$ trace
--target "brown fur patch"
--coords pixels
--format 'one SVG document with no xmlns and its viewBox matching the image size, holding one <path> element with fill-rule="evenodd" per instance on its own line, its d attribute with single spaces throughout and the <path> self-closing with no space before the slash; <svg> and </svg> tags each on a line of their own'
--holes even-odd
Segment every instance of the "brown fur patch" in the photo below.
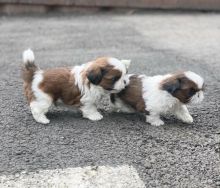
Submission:
<svg viewBox="0 0 220 188">
<path fill-rule="evenodd" d="M 32 82 L 34 74 L 38 69 L 38 67 L 32 62 L 27 62 L 27 63 L 22 65 L 22 69 L 21 70 L 23 81 L 23 86 L 24 94 L 26 97 L 29 105 L 35 98 L 35 97 L 33 93 L 31 88 L 32 84 Z"/>
<path fill-rule="evenodd" d="M 160 88 L 167 91 L 173 96 L 180 100 L 183 103 L 187 103 L 194 94 L 200 90 L 197 86 L 198 85 L 184 75 L 186 74 L 179 72 L 181 73 L 177 73 L 170 77 L 166 79 L 161 82 Z"/>
<path fill-rule="evenodd" d="M 38 69 L 34 64 L 26 64 L 22 66 L 22 77 L 25 82 L 30 83 L 32 82 L 34 74 Z M 31 65 L 33 66 L 30 66 Z"/>
<path fill-rule="evenodd" d="M 81 93 L 77 86 L 75 86 L 75 81 L 74 76 L 71 72 L 71 69 L 65 68 L 57 68 L 53 69 L 45 70 L 43 74 L 44 80 L 40 83 L 39 87 L 41 90 L 51 96 L 54 102 L 60 99 L 65 103 L 63 104 L 79 106 L 80 104 Z"/>
<path fill-rule="evenodd" d="M 79 89 L 75 84 L 75 79 L 73 74 L 69 68 L 56 68 L 52 69 L 44 70 L 43 75 L 43 81 L 39 84 L 39 88 L 44 92 L 50 96 L 55 103 L 60 98 L 65 104 L 70 105 L 80 106 L 81 93 Z M 102 87 L 107 90 L 113 89 L 114 84 L 121 76 L 121 71 L 114 69 L 114 66 L 108 64 L 108 58 L 99 58 L 89 64 L 87 68 L 81 72 L 82 79 L 84 84 L 90 85 L 88 78 L 88 73 L 93 71 L 94 75 L 101 74 L 101 79 L 98 85 Z M 36 71 L 31 65 L 29 71 L 25 66 L 23 69 L 24 88 L 26 97 L 27 97 L 29 103 L 35 99 L 31 88 L 31 84 L 33 79 L 34 72 Z M 33 72 L 31 69 L 33 68 Z"/>
<path fill-rule="evenodd" d="M 129 85 L 123 90 L 117 94 L 114 94 L 118 97 L 126 104 L 129 105 L 137 111 L 140 112 L 147 113 L 145 103 L 142 94 L 142 83 L 141 78 L 138 77 L 138 75 L 134 75 L 129 78 L 130 80 Z"/>
<path fill-rule="evenodd" d="M 91 66 L 91 69 L 93 66 L 97 67 L 101 67 L 102 68 L 108 65 L 108 57 L 99 57 L 101 58 L 97 58 Z"/>
<path fill-rule="evenodd" d="M 122 72 L 118 70 L 114 69 L 113 70 L 113 66 L 109 66 L 111 65 L 107 66 L 104 69 L 105 73 L 106 72 L 103 77 L 102 80 L 99 85 L 105 89 L 108 90 L 112 90 L 114 87 L 115 82 L 119 80 L 121 78 L 122 74 Z"/>
<path fill-rule="evenodd" d="M 121 78 L 122 74 L 122 73 L 120 70 L 114 69 L 114 66 L 108 64 L 108 58 L 106 57 L 102 57 L 104 58 L 99 58 L 95 60 L 87 70 L 86 72 L 86 76 L 87 76 L 92 73 L 93 77 L 97 78 L 97 85 L 101 86 L 102 87 L 106 90 L 112 90 L 116 81 L 117 81 Z"/>
<path fill-rule="evenodd" d="M 25 95 L 29 105 L 33 100 L 35 100 L 35 97 L 32 91 L 31 84 L 32 83 L 25 82 L 23 83 L 24 95 Z"/>
</svg>

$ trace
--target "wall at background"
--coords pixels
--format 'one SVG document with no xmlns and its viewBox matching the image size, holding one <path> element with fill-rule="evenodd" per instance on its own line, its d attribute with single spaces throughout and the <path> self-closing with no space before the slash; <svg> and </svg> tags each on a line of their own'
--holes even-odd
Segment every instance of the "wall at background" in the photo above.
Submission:
<svg viewBox="0 0 220 188">
<path fill-rule="evenodd" d="M 127 8 L 135 8 L 158 9 L 170 9 L 179 10 L 177 9 L 184 10 L 207 10 L 216 11 L 220 10 L 220 0 L 0 0 L 0 12 L 4 12 L 8 13 L 16 11 L 18 12 L 23 10 L 24 12 L 30 9 L 31 11 L 42 12 L 48 10 L 48 7 L 57 7 L 55 6 L 72 8 L 81 7 L 91 7 L 95 8 L 104 7 Z"/>
</svg>

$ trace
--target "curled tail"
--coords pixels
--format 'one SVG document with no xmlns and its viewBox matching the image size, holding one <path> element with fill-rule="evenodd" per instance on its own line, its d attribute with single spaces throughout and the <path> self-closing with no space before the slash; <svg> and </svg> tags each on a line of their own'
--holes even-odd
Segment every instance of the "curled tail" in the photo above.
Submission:
<svg viewBox="0 0 220 188">
<path fill-rule="evenodd" d="M 38 68 L 35 64 L 34 62 L 35 60 L 33 51 L 30 49 L 23 51 L 23 59 L 22 74 L 23 80 L 27 83 L 31 83 L 33 79 L 34 74 L 38 69 Z"/>
</svg>

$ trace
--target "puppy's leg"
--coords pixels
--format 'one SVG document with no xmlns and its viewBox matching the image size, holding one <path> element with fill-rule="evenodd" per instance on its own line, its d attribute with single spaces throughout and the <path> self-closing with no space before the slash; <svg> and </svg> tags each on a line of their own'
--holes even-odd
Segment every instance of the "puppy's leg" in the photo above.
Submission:
<svg viewBox="0 0 220 188">
<path fill-rule="evenodd" d="M 42 71 L 38 70 L 40 71 L 35 72 L 32 83 L 31 84 L 31 92 L 33 93 L 34 97 L 33 97 L 34 99 L 30 102 L 30 106 L 31 110 L 33 116 L 36 121 L 43 124 L 47 124 L 50 122 L 45 115 L 48 111 L 49 107 L 52 105 L 53 99 L 46 93 L 41 89 L 39 88 L 39 84 L 42 83 L 43 79 L 44 79 L 43 75 L 43 71 Z"/>
<path fill-rule="evenodd" d="M 110 109 L 111 107 L 110 111 L 115 112 L 119 112 L 130 113 L 134 113 L 135 111 L 135 110 L 125 104 L 121 99 L 116 96 L 116 94 L 111 94 L 110 101 Z"/>
<path fill-rule="evenodd" d="M 97 110 L 96 106 L 93 104 L 87 105 L 89 104 L 85 105 L 84 105 L 80 108 L 83 114 L 83 117 L 86 118 L 87 118 L 93 121 L 97 121 L 102 119 L 103 117 Z"/>
<path fill-rule="evenodd" d="M 34 118 L 37 122 L 44 124 L 48 124 L 50 121 L 45 115 L 48 111 L 48 110 L 52 103 L 51 100 L 40 100 L 38 101 L 36 100 L 30 103 L 30 105 L 31 111 Z"/>
<path fill-rule="evenodd" d="M 146 122 L 147 122 L 154 126 L 159 126 L 164 125 L 164 122 L 160 119 L 160 115 L 156 113 L 152 112 L 151 111 L 149 115 L 146 115 Z"/>
<path fill-rule="evenodd" d="M 174 109 L 174 113 L 178 119 L 179 119 L 186 123 L 192 123 L 193 121 L 193 119 L 188 110 L 186 106 L 187 105 L 178 104 Z"/>
</svg>

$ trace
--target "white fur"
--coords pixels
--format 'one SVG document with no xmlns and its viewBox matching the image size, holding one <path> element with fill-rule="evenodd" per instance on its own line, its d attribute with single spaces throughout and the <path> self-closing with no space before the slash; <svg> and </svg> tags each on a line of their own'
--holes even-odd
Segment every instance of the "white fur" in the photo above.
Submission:
<svg viewBox="0 0 220 188">
<path fill-rule="evenodd" d="M 39 90 L 39 84 L 42 82 L 43 78 L 43 71 L 40 70 L 35 73 L 32 84 L 32 90 L 36 99 L 30 103 L 30 106 L 32 114 L 35 120 L 40 123 L 46 124 L 50 122 L 45 115 L 48 111 L 48 110 L 52 103 L 52 98 L 41 90 L 40 88 Z"/>
<path fill-rule="evenodd" d="M 187 77 L 195 83 L 196 83 L 199 89 L 203 89 L 202 88 L 204 84 L 204 79 L 198 75 L 193 72 L 189 71 L 188 71 L 184 73 Z M 190 103 L 193 104 L 200 103 L 204 98 L 204 96 L 203 91 L 201 91 L 197 92 L 190 100 Z"/>
<path fill-rule="evenodd" d="M 193 72 L 189 71 L 188 71 L 184 73 L 188 78 L 197 84 L 199 89 L 201 89 L 204 83 L 204 82 L 203 78 Z"/>
<path fill-rule="evenodd" d="M 77 87 L 78 85 L 79 90 L 83 93 L 84 93 L 84 86 L 81 74 L 86 65 L 84 64 L 80 65 L 78 65 L 73 67 L 71 71 L 72 73 L 73 75 L 74 73 L 75 83 L 74 83 Z"/>
<path fill-rule="evenodd" d="M 186 106 L 187 105 L 180 104 L 182 103 L 177 103 L 175 106 L 174 111 L 173 109 L 173 113 L 177 116 L 176 117 L 186 123 L 192 123 L 193 121 L 193 119 L 188 110 Z"/>
<path fill-rule="evenodd" d="M 122 76 L 119 80 L 115 82 L 113 89 L 111 92 L 112 93 L 116 93 L 120 91 L 126 87 L 127 81 L 124 77 L 124 75 L 122 75 Z"/>
<path fill-rule="evenodd" d="M 170 76 L 171 75 L 167 75 L 163 76 L 159 75 L 159 76 L 148 77 L 144 77 L 142 78 L 143 86 L 143 99 L 148 102 L 147 103 L 146 107 L 147 106 L 146 110 L 148 111 L 152 111 L 152 110 L 156 113 L 161 111 L 162 108 L 164 112 L 167 112 L 170 108 L 174 107 L 173 106 L 177 101 L 177 99 L 173 97 L 166 91 L 160 89 L 159 86 L 160 82 L 164 79 Z"/>
<path fill-rule="evenodd" d="M 188 110 L 187 107 L 176 98 L 174 97 L 166 91 L 160 89 L 160 83 L 165 79 L 173 75 L 169 74 L 166 74 L 168 75 L 159 75 L 151 77 L 148 77 L 144 75 L 140 75 L 139 78 L 141 78 L 143 87 L 142 90 L 142 96 L 145 102 L 146 110 L 146 111 L 150 112 L 150 115 L 146 115 L 146 121 L 152 125 L 157 126 L 163 125 L 165 123 L 160 119 L 160 115 L 163 114 L 171 113 L 175 115 L 176 115 L 176 117 L 184 122 L 188 123 L 192 123 L 193 119 Z M 116 98 L 114 104 L 112 104 L 114 111 L 132 112 L 128 107 L 127 105 L 122 102 L 119 98 Z M 191 102 L 189 103 L 197 103 L 202 101 L 204 97 L 203 95 L 203 91 L 199 91 L 191 98 Z M 193 78 L 191 77 L 193 81 L 197 80 L 196 84 L 200 84 L 201 86 L 201 77 L 200 77 L 194 73 L 195 74 L 189 73 L 187 73 L 187 76 L 194 76 Z M 127 75 L 128 78 L 133 75 Z M 203 81 L 202 84 L 203 86 Z"/>
<path fill-rule="evenodd" d="M 123 63 L 119 60 L 115 58 L 108 58 L 108 63 L 114 66 L 114 68 L 120 70 L 124 75 L 126 72 L 126 67 L 124 63 Z"/>
<path fill-rule="evenodd" d="M 92 62 L 88 62 L 90 63 L 83 64 L 79 66 L 75 66 L 72 70 L 72 74 L 74 75 L 75 79 L 75 83 L 72 84 L 78 87 L 81 93 L 81 97 L 80 101 L 82 105 L 80 108 L 82 112 L 84 117 L 94 121 L 102 119 L 103 117 L 97 110 L 96 104 L 99 103 L 102 97 L 106 91 L 102 87 L 92 84 L 88 87 L 87 83 L 83 83 L 82 75 L 83 71 L 89 67 Z M 48 111 L 53 102 L 52 98 L 47 94 L 42 91 L 39 87 L 39 85 L 43 80 L 43 71 L 40 70 L 35 72 L 34 77 L 32 83 L 32 90 L 35 97 L 35 100 L 30 103 L 31 112 L 35 120 L 40 123 L 46 124 L 50 122 L 45 115 Z M 125 88 L 126 84 L 125 77 L 126 71 L 126 67 L 129 67 L 128 62 L 124 63 L 114 58 L 109 58 L 107 62 L 115 67 L 113 68 L 120 70 L 122 74 L 121 78 L 115 83 L 114 88 L 114 92 L 118 92 Z M 23 60 L 26 64 L 26 62 L 34 62 L 34 54 L 32 50 L 29 49 L 23 52 Z"/>
<path fill-rule="evenodd" d="M 23 62 L 25 63 L 30 62 L 34 62 L 35 59 L 33 51 L 30 49 L 26 50 L 23 52 Z"/>
<path fill-rule="evenodd" d="M 74 67 L 71 72 L 73 73 L 75 80 L 75 85 L 80 89 L 82 96 L 80 100 L 80 101 L 82 105 L 80 108 L 83 114 L 83 117 L 87 118 L 94 121 L 100 120 L 104 117 L 97 111 L 96 105 L 95 104 L 99 102 L 101 98 L 104 94 L 105 92 L 100 86 L 96 86 L 92 84 L 91 84 L 89 88 L 88 85 L 83 83 L 82 76 L 82 72 L 84 69 L 86 65 L 84 63 L 83 65 Z"/>
<path fill-rule="evenodd" d="M 87 118 L 94 121 L 101 120 L 103 117 L 97 110 L 95 103 L 99 102 L 101 98 L 104 93 L 104 91 L 100 86 L 90 85 L 90 89 L 86 84 L 83 83 L 82 76 L 81 74 L 83 69 L 85 68 L 85 64 L 84 64 L 80 66 L 76 66 L 72 69 L 72 73 L 74 74 L 75 79 L 75 83 L 72 84 L 75 84 L 80 89 L 82 96 L 80 100 L 82 104 L 80 108 L 83 114 L 83 117 Z M 32 89 L 36 98 L 30 105 L 33 116 L 36 121 L 40 123 L 46 124 L 50 122 L 46 117 L 45 115 L 48 111 L 49 107 L 52 105 L 52 101 L 51 97 L 39 89 L 39 84 L 42 82 L 43 78 L 43 71 L 37 71 L 35 74 L 32 84 Z"/>
<path fill-rule="evenodd" d="M 160 115 L 155 113 L 155 114 L 150 113 L 152 114 L 150 115 L 146 115 L 146 122 L 150 123 L 152 125 L 156 126 L 160 126 L 164 124 L 164 122 L 160 119 Z"/>
<path fill-rule="evenodd" d="M 75 83 L 79 88 L 82 94 L 80 101 L 82 104 L 81 108 L 80 108 L 83 114 L 83 117 L 87 118 L 94 121 L 99 120 L 103 118 L 103 116 L 98 112 L 95 104 L 99 103 L 102 97 L 106 92 L 102 87 L 91 84 L 90 83 L 90 87 L 83 83 L 81 74 L 82 74 L 83 69 L 85 69 L 85 67 L 89 67 L 89 66 L 92 62 L 87 63 L 89 64 L 80 65 L 82 66 L 77 66 L 72 69 L 72 73 L 74 74 L 75 79 Z M 127 72 L 126 68 L 128 68 L 130 64 L 130 61 L 124 60 L 127 62 L 122 63 L 122 62 L 115 58 L 108 58 L 108 63 L 114 66 L 114 68 L 119 70 L 123 73 L 122 74 L 121 78 L 115 83 L 113 88 L 112 93 L 122 91 L 120 90 L 124 89 L 127 83 L 126 72 Z"/>
<path fill-rule="evenodd" d="M 128 69 L 131 63 L 131 60 L 121 60 L 121 61 L 126 67 L 126 69 Z"/>
<path fill-rule="evenodd" d="M 112 93 L 116 93 L 120 91 L 125 88 L 125 87 L 127 83 L 126 74 L 128 66 L 129 68 L 130 62 L 129 60 L 123 60 L 121 61 L 115 58 L 108 58 L 108 60 L 109 64 L 113 65 L 115 69 L 117 69 L 122 72 L 122 75 L 120 79 L 116 82 L 115 83 L 113 88 Z"/>
<path fill-rule="evenodd" d="M 199 103 L 204 99 L 204 95 L 203 91 L 200 91 L 196 93 L 190 100 L 190 104 L 194 104 Z"/>
<path fill-rule="evenodd" d="M 143 87 L 143 98 L 145 102 L 146 110 L 150 112 L 150 114 L 146 119 L 147 122 L 153 125 L 158 126 L 162 125 L 164 124 L 162 120 L 161 121 L 159 115 L 162 113 L 166 113 L 170 111 L 178 101 L 179 100 L 173 97 L 166 91 L 160 89 L 159 86 L 161 81 L 170 76 L 171 75 L 167 75 L 163 76 L 159 75 L 158 76 L 148 77 L 142 77 Z"/>
<path fill-rule="evenodd" d="M 47 112 L 52 103 L 52 101 L 51 97 L 46 94 L 41 90 L 39 88 L 39 84 L 42 82 L 43 78 L 43 71 L 39 70 L 40 71 L 35 72 L 34 77 L 32 83 L 32 90 L 35 97 L 35 100 L 30 103 L 30 106 L 32 114 L 35 120 L 40 123 L 46 124 L 50 122 L 45 115 Z M 23 62 L 25 63 L 30 62 L 34 62 L 35 59 L 33 51 L 30 49 L 29 49 L 23 52 Z"/>
<path fill-rule="evenodd" d="M 160 86 L 161 81 L 171 76 L 169 73 L 168 75 L 160 76 L 147 77 L 142 80 L 143 82 L 143 97 L 145 101 L 146 109 L 146 110 L 150 112 L 150 117 L 147 118 L 147 122 L 157 126 L 163 124 L 162 119 L 159 124 L 159 115 L 162 114 L 171 113 L 176 115 L 178 119 L 182 120 L 184 122 L 188 123 L 192 123 L 193 119 L 188 110 L 186 106 L 187 105 L 182 104 L 179 100 L 171 95 L 166 91 L 159 88 Z M 194 100 L 194 103 L 200 102 L 203 100 Z M 202 91 L 199 91 L 200 95 L 204 95 Z M 195 99 L 197 94 L 193 96 Z"/>
</svg>

